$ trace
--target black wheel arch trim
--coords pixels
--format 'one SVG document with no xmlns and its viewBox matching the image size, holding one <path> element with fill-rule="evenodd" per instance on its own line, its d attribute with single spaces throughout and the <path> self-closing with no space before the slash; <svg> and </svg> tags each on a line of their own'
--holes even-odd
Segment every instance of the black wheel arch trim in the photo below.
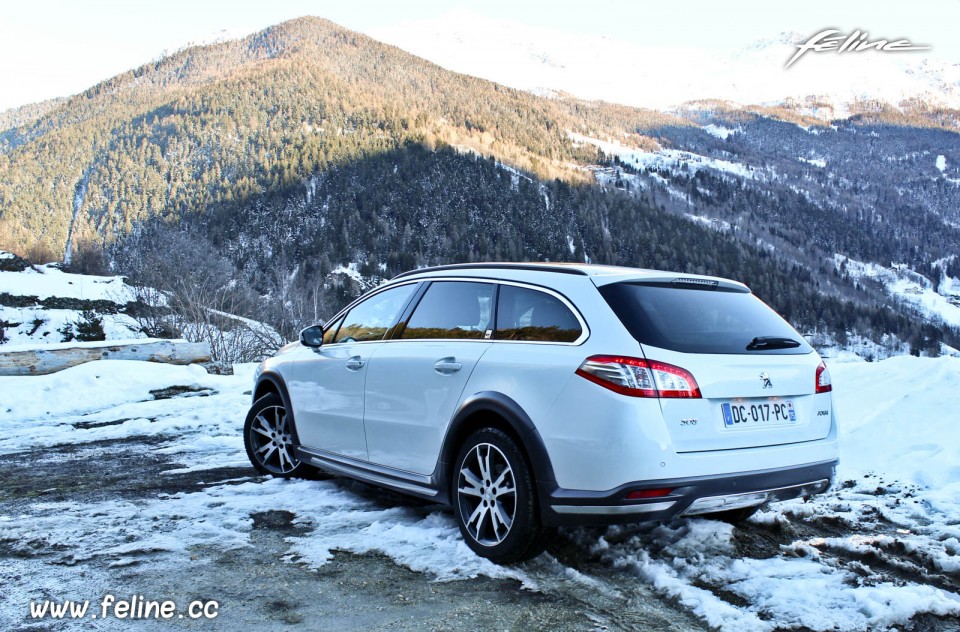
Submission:
<svg viewBox="0 0 960 632">
<path fill-rule="evenodd" d="M 520 448 L 528 458 L 535 478 L 540 506 L 544 505 L 557 487 L 554 471 L 542 437 L 531 419 L 519 404 L 511 398 L 501 393 L 493 391 L 484 391 L 472 395 L 464 399 L 449 424 L 441 449 L 437 466 L 431 478 L 439 489 L 438 500 L 442 497 L 446 502 L 453 502 L 449 488 L 451 469 L 462 442 L 466 438 L 463 432 L 464 426 L 477 414 L 492 414 L 502 419 L 521 443 Z"/>
<path fill-rule="evenodd" d="M 269 382 L 279 394 L 289 417 L 292 421 L 291 426 L 293 438 L 298 446 L 300 442 L 296 427 L 296 419 L 293 413 L 292 402 L 289 395 L 287 387 L 283 378 L 280 374 L 272 371 L 268 371 L 261 374 L 258 378 L 253 391 L 253 401 L 250 406 L 258 400 L 256 393 L 260 389 L 264 382 Z"/>
</svg>

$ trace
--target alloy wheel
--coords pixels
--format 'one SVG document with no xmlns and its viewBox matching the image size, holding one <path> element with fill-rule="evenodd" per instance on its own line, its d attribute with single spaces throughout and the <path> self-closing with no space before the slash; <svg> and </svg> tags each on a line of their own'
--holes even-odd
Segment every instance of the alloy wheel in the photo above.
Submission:
<svg viewBox="0 0 960 632">
<path fill-rule="evenodd" d="M 259 411 L 250 427 L 249 438 L 252 452 L 265 469 L 275 474 L 289 474 L 301 463 L 294 453 L 294 444 L 288 424 L 286 409 L 281 406 L 268 406 Z"/>
<path fill-rule="evenodd" d="M 461 465 L 457 485 L 459 510 L 468 533 L 476 542 L 484 546 L 494 546 L 500 544 L 509 534 L 516 516 L 517 504 L 516 484 L 512 467 L 502 451 L 490 443 L 479 443 L 468 451 Z"/>
</svg>

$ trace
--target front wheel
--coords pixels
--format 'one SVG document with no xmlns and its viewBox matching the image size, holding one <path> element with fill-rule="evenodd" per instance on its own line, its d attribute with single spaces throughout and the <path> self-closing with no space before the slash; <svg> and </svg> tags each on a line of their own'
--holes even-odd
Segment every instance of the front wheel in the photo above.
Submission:
<svg viewBox="0 0 960 632">
<path fill-rule="evenodd" d="M 477 554 L 502 565 L 527 560 L 540 554 L 546 547 L 551 531 L 544 528 L 540 522 L 534 480 L 524 457 L 514 440 L 498 428 L 484 428 L 473 433 L 464 443 L 455 462 L 458 466 L 452 476 L 457 522 L 465 542 Z"/>
<path fill-rule="evenodd" d="M 312 466 L 302 462 L 296 454 L 296 444 L 293 426 L 292 414 L 287 410 L 281 397 L 274 393 L 269 393 L 256 401 L 251 408 L 245 421 L 244 434 L 246 452 L 253 466 L 259 473 L 287 478 L 294 477 L 311 478 L 316 471 Z"/>
</svg>

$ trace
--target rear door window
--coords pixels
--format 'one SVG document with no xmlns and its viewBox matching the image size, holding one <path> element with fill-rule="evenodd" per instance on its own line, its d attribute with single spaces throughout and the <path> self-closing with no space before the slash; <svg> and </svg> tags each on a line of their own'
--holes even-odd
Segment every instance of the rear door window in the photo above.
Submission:
<svg viewBox="0 0 960 632">
<path fill-rule="evenodd" d="M 438 281 L 431 284 L 415 309 L 400 337 L 404 339 L 483 339 L 489 337 L 488 332 L 492 327 L 492 315 L 496 286 L 490 283 L 447 281 Z"/>
<path fill-rule="evenodd" d="M 584 331 L 578 319 L 564 303 L 553 295 L 537 290 L 502 284 L 498 301 L 496 339 L 501 340 L 551 342 L 575 342 Z"/>
<path fill-rule="evenodd" d="M 809 354 L 813 350 L 800 334 L 771 308 L 750 292 L 713 290 L 632 283 L 615 283 L 599 288 L 601 294 L 630 333 L 642 344 L 682 352 L 720 354 Z M 755 338 L 781 338 L 795 341 L 797 346 L 782 348 L 747 348 Z"/>
</svg>

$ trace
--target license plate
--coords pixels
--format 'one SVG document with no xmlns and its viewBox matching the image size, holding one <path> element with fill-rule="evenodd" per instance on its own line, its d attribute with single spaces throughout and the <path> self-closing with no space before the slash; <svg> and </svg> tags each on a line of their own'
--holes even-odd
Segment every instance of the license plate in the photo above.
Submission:
<svg viewBox="0 0 960 632">
<path fill-rule="evenodd" d="M 721 406 L 725 428 L 743 428 L 774 425 L 783 425 L 796 423 L 797 418 L 793 400 L 772 400 L 735 403 L 723 403 Z"/>
</svg>

